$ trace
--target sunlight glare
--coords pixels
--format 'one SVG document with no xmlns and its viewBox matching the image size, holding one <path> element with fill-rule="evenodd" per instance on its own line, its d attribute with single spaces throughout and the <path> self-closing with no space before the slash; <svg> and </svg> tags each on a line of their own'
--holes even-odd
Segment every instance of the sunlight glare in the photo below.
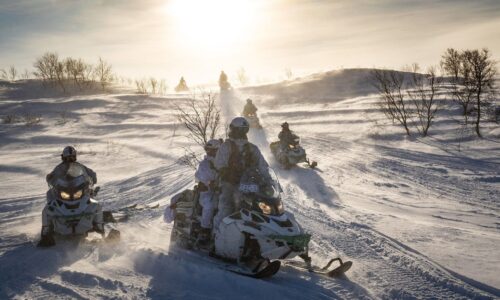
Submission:
<svg viewBox="0 0 500 300">
<path fill-rule="evenodd" d="M 201 48 L 205 51 L 233 51 L 249 40 L 252 34 L 253 22 L 256 22 L 255 16 L 257 8 L 256 1 L 246 0 L 172 0 L 166 7 L 167 14 L 173 22 L 177 34 L 186 47 L 192 47 Z"/>
</svg>

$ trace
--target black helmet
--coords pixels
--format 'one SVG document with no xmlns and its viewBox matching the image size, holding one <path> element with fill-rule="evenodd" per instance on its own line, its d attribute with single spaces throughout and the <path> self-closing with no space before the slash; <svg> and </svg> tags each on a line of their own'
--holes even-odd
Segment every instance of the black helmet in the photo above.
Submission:
<svg viewBox="0 0 500 300">
<path fill-rule="evenodd" d="M 76 162 L 77 158 L 77 152 L 75 148 L 71 146 L 66 146 L 63 150 L 62 155 L 61 153 L 61 158 L 63 162 Z"/>
<path fill-rule="evenodd" d="M 281 124 L 281 127 L 286 130 L 289 130 L 289 124 L 286 122 L 285 122 Z"/>
</svg>

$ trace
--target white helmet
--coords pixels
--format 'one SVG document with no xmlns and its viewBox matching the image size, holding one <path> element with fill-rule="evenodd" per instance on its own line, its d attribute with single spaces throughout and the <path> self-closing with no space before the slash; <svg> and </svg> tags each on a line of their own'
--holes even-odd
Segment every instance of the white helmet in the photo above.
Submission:
<svg viewBox="0 0 500 300">
<path fill-rule="evenodd" d="M 215 139 L 211 139 L 205 144 L 204 149 L 206 152 L 208 156 L 216 157 L 215 156 L 216 154 L 220 145 L 221 145 L 221 140 Z"/>
<path fill-rule="evenodd" d="M 221 145 L 221 141 L 217 139 L 211 139 L 205 144 L 204 148 L 206 151 L 211 150 L 218 150 L 219 146 Z"/>
<path fill-rule="evenodd" d="M 249 124 L 247 120 L 243 117 L 235 117 L 231 122 L 229 127 L 230 129 L 230 133 L 232 133 L 237 136 L 246 135 L 247 132 L 248 134 L 249 128 Z"/>
</svg>

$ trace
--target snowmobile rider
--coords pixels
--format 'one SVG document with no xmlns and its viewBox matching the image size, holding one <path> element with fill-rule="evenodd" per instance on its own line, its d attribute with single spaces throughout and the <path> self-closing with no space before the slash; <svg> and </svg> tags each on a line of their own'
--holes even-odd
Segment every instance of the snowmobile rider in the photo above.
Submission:
<svg viewBox="0 0 500 300">
<path fill-rule="evenodd" d="M 77 158 L 77 152 L 75 148 L 71 146 L 68 146 L 63 149 L 61 156 L 62 162 L 54 168 L 54 170 L 46 176 L 46 180 L 50 188 L 47 194 L 47 202 L 51 198 L 55 197 L 52 187 L 55 186 L 58 179 L 62 179 L 67 176 L 69 169 L 76 164 L 82 168 L 85 172 L 85 179 L 88 183 L 89 187 L 92 187 L 97 181 L 96 173 L 82 164 L 76 162 Z M 37 245 L 41 247 L 46 247 L 53 246 L 55 243 L 52 230 L 47 219 L 47 205 L 42 212 L 42 222 L 41 239 Z M 103 232 L 103 227 L 98 229 Z"/>
<path fill-rule="evenodd" d="M 202 229 L 199 236 L 200 243 L 206 243 L 210 240 L 211 226 L 215 208 L 215 196 L 217 173 L 214 163 L 215 157 L 221 143 L 221 140 L 213 139 L 208 141 L 204 147 L 206 154 L 203 160 L 201 161 L 195 174 L 195 178 L 198 183 L 199 197 L 199 202 L 202 207 L 202 212 L 201 225 Z"/>
<path fill-rule="evenodd" d="M 236 117 L 230 122 L 228 138 L 220 146 L 215 158 L 215 166 L 219 172 L 220 178 L 219 188 L 221 192 L 219 198 L 218 211 L 214 219 L 214 229 L 218 228 L 218 226 L 223 219 L 240 208 L 240 201 L 238 191 L 240 180 L 243 174 L 248 169 L 253 169 L 257 171 L 262 178 L 271 178 L 268 169 L 268 165 L 257 146 L 247 141 L 247 134 L 249 130 L 249 123 L 244 117 Z"/>
<path fill-rule="evenodd" d="M 285 151 L 289 149 L 289 145 L 295 145 L 298 138 L 298 136 L 293 133 L 289 128 L 289 123 L 285 122 L 281 124 L 282 129 L 278 136 L 280 143 L 281 149 Z"/>
<path fill-rule="evenodd" d="M 255 105 L 253 104 L 251 99 L 250 98 L 246 100 L 247 102 L 245 106 L 244 107 L 243 112 L 243 116 L 245 117 L 252 116 L 256 116 L 257 109 Z"/>
<path fill-rule="evenodd" d="M 54 170 L 46 176 L 46 180 L 48 184 L 52 187 L 58 179 L 64 177 L 72 163 L 75 163 L 81 166 L 85 169 L 87 181 L 89 182 L 89 186 L 93 186 L 97 181 L 96 173 L 91 169 L 77 162 L 77 152 L 75 148 L 71 146 L 66 146 L 63 150 L 61 157 L 62 162 L 54 168 Z"/>
<path fill-rule="evenodd" d="M 223 71 L 221 71 L 219 78 L 219 86 L 221 90 L 227 90 L 231 87 L 228 81 L 228 78 L 225 72 Z"/>
<path fill-rule="evenodd" d="M 185 80 L 182 76 L 178 84 L 175 88 L 175 91 L 178 92 L 182 92 L 189 91 L 189 89 Z"/>
</svg>

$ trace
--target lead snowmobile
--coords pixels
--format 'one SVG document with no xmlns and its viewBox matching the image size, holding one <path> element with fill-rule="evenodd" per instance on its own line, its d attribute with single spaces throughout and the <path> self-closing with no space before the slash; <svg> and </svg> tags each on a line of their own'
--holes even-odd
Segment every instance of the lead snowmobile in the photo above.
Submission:
<svg viewBox="0 0 500 300">
<path fill-rule="evenodd" d="M 351 262 L 342 262 L 339 258 L 340 266 L 330 271 L 331 262 L 324 268 L 319 268 L 312 265 L 308 252 L 308 247 L 311 235 L 305 232 L 292 214 L 284 210 L 281 194 L 282 190 L 274 172 L 270 172 L 271 178 L 264 180 L 256 173 L 244 175 L 239 186 L 241 197 L 241 206 L 240 210 L 223 219 L 218 228 L 214 233 L 213 245 L 209 254 L 214 257 L 234 263 L 228 270 L 244 275 L 258 278 L 269 277 L 275 274 L 279 270 L 282 260 L 286 264 L 297 268 L 333 276 L 342 274 L 350 268 Z M 197 246 L 197 235 L 199 231 L 200 210 L 197 199 L 197 191 L 187 190 L 174 197 L 175 211 L 174 224 L 171 235 L 171 247 L 200 250 Z M 288 261 L 296 257 L 300 257 L 302 261 Z"/>
<path fill-rule="evenodd" d="M 231 89 L 231 85 L 228 80 L 228 78 L 224 71 L 221 71 L 219 78 L 219 86 L 221 91 L 227 91 Z"/>
<path fill-rule="evenodd" d="M 47 193 L 47 203 L 44 208 L 42 214 L 42 224 L 41 239 L 37 246 L 43 247 L 47 247 L 55 245 L 55 236 L 60 236 L 80 238 L 84 238 L 91 232 L 97 232 L 104 238 L 105 233 L 102 206 L 97 200 L 93 199 L 99 190 L 99 186 L 93 190 L 85 176 L 85 171 L 83 166 L 77 163 L 70 163 L 65 176 L 57 179 L 53 185 L 49 185 L 49 190 Z M 118 230 L 112 229 L 105 240 L 115 240 L 119 238 L 120 234 Z"/>
<path fill-rule="evenodd" d="M 273 154 L 280 164 L 282 164 L 286 170 L 304 161 L 310 168 L 314 168 L 317 166 L 317 162 L 313 161 L 310 161 L 307 157 L 305 149 L 300 145 L 300 138 L 296 135 L 294 139 L 287 147 L 282 147 L 281 142 L 279 141 L 272 142 L 270 145 L 270 149 Z"/>
</svg>

